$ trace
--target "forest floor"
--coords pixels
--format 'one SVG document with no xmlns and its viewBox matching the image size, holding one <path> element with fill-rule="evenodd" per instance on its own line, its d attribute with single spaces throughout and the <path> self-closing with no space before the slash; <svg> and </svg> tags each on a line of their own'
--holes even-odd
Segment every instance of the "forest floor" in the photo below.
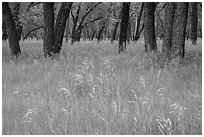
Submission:
<svg viewBox="0 0 204 137">
<path fill-rule="evenodd" d="M 126 53 L 118 54 L 117 42 L 112 44 L 108 41 L 97 43 L 96 41 L 75 43 L 74 45 L 64 43 L 61 55 L 57 60 L 43 59 L 43 52 L 42 41 L 28 41 L 20 42 L 22 54 L 17 61 L 10 61 L 8 45 L 4 40 L 2 46 L 2 135 L 11 134 L 15 135 L 20 134 L 75 134 L 79 135 L 90 134 L 129 134 L 145 135 L 158 134 L 186 134 L 202 134 L 202 41 L 200 38 L 197 45 L 192 45 L 190 41 L 186 41 L 186 56 L 182 63 L 179 63 L 179 59 L 174 59 L 167 66 L 159 67 L 163 60 L 160 54 L 144 53 L 144 42 L 130 43 L 127 47 Z M 161 50 L 161 41 L 157 43 Z"/>
</svg>

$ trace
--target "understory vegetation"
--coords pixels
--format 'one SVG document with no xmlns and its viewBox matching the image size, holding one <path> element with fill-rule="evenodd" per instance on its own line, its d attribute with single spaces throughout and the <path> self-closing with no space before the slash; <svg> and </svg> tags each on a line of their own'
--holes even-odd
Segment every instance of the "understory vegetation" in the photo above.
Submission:
<svg viewBox="0 0 204 137">
<path fill-rule="evenodd" d="M 137 134 L 141 135 L 148 134 L 163 134 L 167 135 L 174 134 L 202 134 L 202 56 L 201 39 L 199 39 L 197 45 L 192 45 L 190 41 L 186 41 L 186 56 L 182 62 L 176 58 L 170 62 L 165 63 L 160 52 L 156 53 L 145 53 L 143 41 L 128 44 L 126 52 L 118 55 L 118 43 L 111 44 L 108 40 L 98 43 L 95 41 L 84 41 L 73 45 L 64 43 L 60 58 L 52 60 L 43 58 L 43 45 L 42 41 L 25 41 L 20 43 L 21 47 L 22 53 L 18 59 L 14 61 L 10 60 L 9 54 L 9 49 L 7 43 L 3 40 L 2 49 L 2 134 L 58 134 L 95 134 Z M 162 43 L 158 41 L 158 48 L 160 51 Z"/>
</svg>

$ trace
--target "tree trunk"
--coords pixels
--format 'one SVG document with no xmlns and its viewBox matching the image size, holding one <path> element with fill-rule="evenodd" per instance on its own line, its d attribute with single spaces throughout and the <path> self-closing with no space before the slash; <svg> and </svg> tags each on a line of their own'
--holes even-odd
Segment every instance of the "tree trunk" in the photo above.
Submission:
<svg viewBox="0 0 204 137">
<path fill-rule="evenodd" d="M 69 39 L 69 35 L 70 31 L 69 28 L 70 16 L 69 18 L 70 15 L 70 11 L 66 22 L 66 30 L 65 35 L 66 41 L 67 43 Z M 71 10 L 71 9 L 70 8 L 70 10 Z"/>
<path fill-rule="evenodd" d="M 97 42 L 101 41 L 102 37 L 101 39 L 101 35 L 102 33 L 105 28 L 105 25 L 104 27 L 103 25 L 99 31 L 97 39 Z"/>
<path fill-rule="evenodd" d="M 2 40 L 7 40 L 8 38 L 8 34 L 7 34 L 5 21 L 3 20 L 2 24 L 3 22 L 2 27 Z"/>
<path fill-rule="evenodd" d="M 73 3 L 71 2 L 63 2 L 61 5 L 60 9 L 58 13 L 58 15 L 56 21 L 55 30 L 54 34 L 55 32 L 54 49 L 55 47 L 54 51 L 54 54 L 59 54 L 61 50 L 64 34 L 66 23 L 71 7 Z"/>
<path fill-rule="evenodd" d="M 20 3 L 18 2 L 14 2 L 15 4 L 13 8 L 13 16 L 16 28 L 18 37 L 19 42 L 21 39 L 22 29 L 23 27 L 21 22 L 19 18 Z"/>
<path fill-rule="evenodd" d="M 19 56 L 21 52 L 19 44 L 18 37 L 14 21 L 12 14 L 12 13 L 7 2 L 3 2 L 2 5 L 3 20 L 4 20 L 6 27 L 8 35 L 9 42 L 9 46 L 12 58 L 13 57 L 15 57 L 13 56 L 17 57 Z"/>
<path fill-rule="evenodd" d="M 137 19 L 137 23 L 136 21 L 137 25 L 135 26 L 137 26 L 135 30 L 135 32 L 133 40 L 136 41 L 139 39 L 140 33 L 139 35 L 140 30 L 139 32 L 141 18 L 144 5 L 144 1 L 141 6 L 141 7 L 138 18 Z"/>
<path fill-rule="evenodd" d="M 116 35 L 117 30 L 119 25 L 119 21 L 117 21 L 114 26 L 113 33 L 112 32 L 111 42 L 114 42 Z"/>
<path fill-rule="evenodd" d="M 193 44 L 195 45 L 197 40 L 197 33 L 198 19 L 198 13 L 197 6 L 197 2 L 191 2 L 190 5 L 190 20 L 191 32 L 191 36 L 190 34 L 192 43 Z"/>
<path fill-rule="evenodd" d="M 129 18 L 128 22 L 127 35 L 127 41 L 129 45 L 131 38 L 131 23 Z"/>
<path fill-rule="evenodd" d="M 128 30 L 129 14 L 130 4 L 129 2 L 123 2 L 122 13 L 122 19 L 120 25 L 120 30 L 119 45 L 119 53 L 121 52 L 125 52 L 124 51 L 126 48 L 127 30 Z"/>
<path fill-rule="evenodd" d="M 44 37 L 43 41 L 44 51 L 44 57 L 48 57 L 46 56 L 52 57 L 54 52 L 54 3 L 52 2 L 46 2 L 43 4 L 44 14 Z"/>
<path fill-rule="evenodd" d="M 157 49 L 157 47 L 155 37 L 155 31 L 154 20 L 155 4 L 154 2 L 146 2 L 144 6 L 144 16 L 145 14 L 144 21 L 144 30 L 145 46 L 145 51 L 149 52 L 150 51 L 156 51 Z"/>
<path fill-rule="evenodd" d="M 185 2 L 179 2 L 181 3 L 176 3 L 176 8 L 174 20 L 173 30 L 172 47 L 171 53 L 173 57 L 175 57 L 179 55 L 182 58 L 184 58 L 185 46 L 185 40 L 186 26 L 187 22 L 188 8 L 188 4 L 187 2 L 183 3 Z"/>
<path fill-rule="evenodd" d="M 172 43 L 172 38 L 173 28 L 173 24 L 175 12 L 175 8 L 176 4 L 172 2 L 170 2 L 166 4 L 165 15 L 165 23 L 164 34 L 163 49 L 162 49 L 166 56 L 167 58 L 170 54 Z"/>
</svg>

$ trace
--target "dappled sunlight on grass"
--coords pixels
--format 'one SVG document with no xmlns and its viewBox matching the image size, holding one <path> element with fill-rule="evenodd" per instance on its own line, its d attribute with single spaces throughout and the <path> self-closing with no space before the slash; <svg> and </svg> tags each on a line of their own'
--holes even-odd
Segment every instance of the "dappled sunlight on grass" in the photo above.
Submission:
<svg viewBox="0 0 204 137">
<path fill-rule="evenodd" d="M 130 43 L 127 47 L 127 51 L 122 54 L 117 54 L 117 43 L 112 44 L 108 41 L 98 43 L 89 41 L 87 42 L 82 42 L 72 45 L 64 43 L 61 55 L 59 60 L 44 59 L 42 53 L 42 43 L 21 42 L 22 55 L 18 60 L 14 61 L 9 60 L 9 51 L 3 42 L 2 87 L 2 133 L 7 134 L 104 134 L 163 134 L 167 135 L 174 134 L 202 134 L 202 51 L 195 47 L 193 48 L 187 45 L 187 50 L 186 57 L 182 63 L 176 59 L 169 63 L 165 64 L 161 55 L 150 53 L 146 55 L 142 42 L 134 43 Z M 160 67 L 162 63 L 164 67 Z"/>
</svg>

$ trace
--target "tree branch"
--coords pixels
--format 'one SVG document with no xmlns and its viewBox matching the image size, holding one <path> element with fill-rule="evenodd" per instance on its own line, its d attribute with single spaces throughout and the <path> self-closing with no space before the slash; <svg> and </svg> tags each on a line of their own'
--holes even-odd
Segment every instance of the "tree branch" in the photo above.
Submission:
<svg viewBox="0 0 204 137">
<path fill-rule="evenodd" d="M 24 36 L 23 41 L 27 38 L 28 35 L 32 32 L 39 29 L 44 28 L 44 26 L 40 26 L 31 30 Z"/>
</svg>

